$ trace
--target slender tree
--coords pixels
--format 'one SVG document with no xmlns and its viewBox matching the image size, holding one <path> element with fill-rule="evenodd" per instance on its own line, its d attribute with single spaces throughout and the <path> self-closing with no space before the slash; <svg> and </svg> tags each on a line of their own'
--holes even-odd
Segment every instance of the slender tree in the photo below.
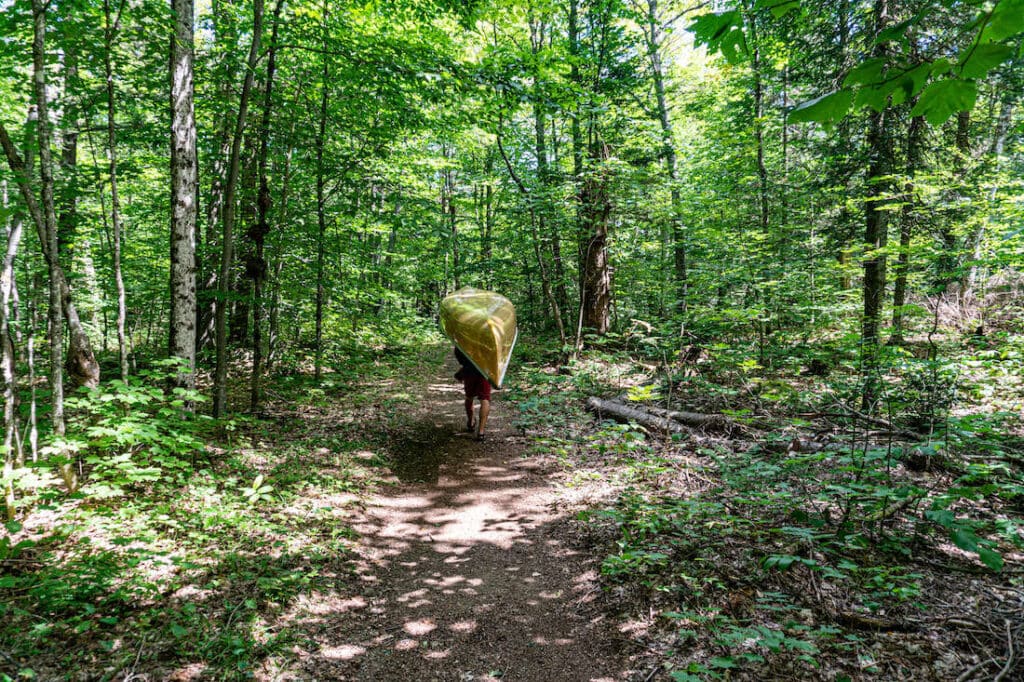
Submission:
<svg viewBox="0 0 1024 682">
<path fill-rule="evenodd" d="M 127 301 L 121 263 L 121 247 L 123 231 L 118 182 L 116 123 L 116 98 L 113 67 L 113 53 L 125 0 L 120 0 L 116 16 L 113 15 L 110 0 L 104 0 L 104 72 L 106 84 L 107 106 L 107 144 L 108 166 L 111 196 L 111 216 L 112 232 L 111 241 L 113 268 L 117 297 L 117 330 L 119 363 L 122 380 L 128 380 L 128 357 L 125 330 Z"/>
<path fill-rule="evenodd" d="M 270 230 L 269 216 L 271 207 L 271 200 L 268 175 L 269 142 L 274 80 L 276 73 L 276 56 L 280 16 L 285 0 L 277 0 L 273 12 L 271 38 L 269 47 L 263 109 L 260 127 L 260 138 L 258 156 L 258 176 L 257 219 L 248 232 L 255 248 L 251 261 L 247 266 L 247 273 L 253 280 L 252 328 L 253 362 L 250 386 L 250 409 L 255 411 L 260 401 L 260 379 L 263 354 L 262 325 L 263 287 L 267 274 L 267 264 L 264 253 L 266 237 Z"/>
<path fill-rule="evenodd" d="M 223 416 L 227 408 L 227 371 L 228 367 L 227 304 L 230 288 L 233 259 L 233 235 L 235 211 L 235 192 L 238 181 L 240 167 L 241 145 L 245 127 L 248 104 L 260 51 L 263 19 L 263 0 L 253 0 L 253 24 L 252 37 L 235 126 L 224 196 L 223 230 L 221 244 L 222 251 L 218 287 L 218 303 L 216 313 L 216 364 L 214 380 L 213 413 L 215 417 Z"/>
<path fill-rule="evenodd" d="M 197 180 L 196 122 L 194 109 L 193 58 L 193 0 L 170 0 L 175 23 L 171 46 L 170 72 L 171 148 L 171 267 L 170 277 L 171 301 L 169 347 L 170 355 L 182 360 L 182 370 L 178 377 L 179 386 L 195 387 L 196 315 L 196 251 Z"/>
</svg>

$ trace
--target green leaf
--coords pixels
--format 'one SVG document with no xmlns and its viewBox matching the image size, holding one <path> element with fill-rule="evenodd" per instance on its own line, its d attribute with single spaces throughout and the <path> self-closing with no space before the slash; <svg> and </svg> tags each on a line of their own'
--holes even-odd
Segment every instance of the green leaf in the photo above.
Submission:
<svg viewBox="0 0 1024 682">
<path fill-rule="evenodd" d="M 1003 0 L 995 5 L 979 39 L 980 43 L 989 43 L 999 41 L 1016 35 L 1024 31 L 1024 0 Z"/>
<path fill-rule="evenodd" d="M 965 60 L 959 65 L 961 77 L 969 79 L 984 77 L 990 70 L 1012 57 L 1014 51 L 1012 47 L 1004 44 L 982 44 L 974 47 L 967 55 Z"/>
<path fill-rule="evenodd" d="M 948 510 L 941 509 L 939 510 L 927 510 L 924 512 L 925 518 L 947 528 L 953 525 L 955 518 L 954 513 Z"/>
<path fill-rule="evenodd" d="M 871 58 L 852 68 L 847 74 L 842 84 L 844 88 L 854 85 L 869 84 L 881 81 L 887 60 L 883 58 Z"/>
<path fill-rule="evenodd" d="M 176 638 L 180 638 L 187 634 L 188 630 L 177 623 L 172 623 L 170 628 L 172 635 Z"/>
<path fill-rule="evenodd" d="M 952 68 L 952 66 L 948 59 L 944 58 L 938 58 L 932 64 L 932 75 L 937 77 L 944 75 L 950 72 Z"/>
<path fill-rule="evenodd" d="M 800 5 L 799 0 L 756 0 L 754 7 L 758 10 L 769 10 L 776 19 L 780 18 L 793 11 L 799 9 Z"/>
<path fill-rule="evenodd" d="M 916 16 L 889 27 L 881 31 L 875 38 L 875 44 L 881 44 L 889 42 L 896 42 L 902 45 L 907 45 L 908 43 L 906 32 L 908 28 L 919 21 L 920 16 Z"/>
<path fill-rule="evenodd" d="M 976 534 L 969 530 L 960 528 L 953 531 L 951 535 L 952 540 L 956 546 L 965 551 L 978 553 L 978 538 Z"/>
<path fill-rule="evenodd" d="M 988 567 L 996 572 L 1001 571 L 1004 562 L 1001 554 L 995 551 L 985 547 L 979 547 L 978 552 L 980 560 Z"/>
<path fill-rule="evenodd" d="M 715 49 L 712 44 L 722 39 L 724 35 L 741 21 L 739 13 L 735 11 L 720 13 L 709 13 L 696 18 L 687 29 L 694 34 L 696 44 L 705 44 L 711 49 Z"/>
<path fill-rule="evenodd" d="M 797 557 L 790 555 L 774 555 L 765 559 L 762 566 L 767 569 L 774 568 L 778 568 L 784 570 L 790 567 L 797 559 Z"/>
<path fill-rule="evenodd" d="M 747 50 L 745 36 L 742 30 L 743 22 L 742 15 L 736 10 L 722 13 L 711 13 L 703 15 L 694 20 L 688 28 L 695 35 L 695 43 L 707 45 L 709 52 L 720 52 L 730 64 L 736 64 L 742 61 L 747 55 Z"/>
<path fill-rule="evenodd" d="M 911 112 L 911 116 L 923 115 L 932 126 L 939 126 L 956 112 L 970 110 L 975 104 L 977 97 L 977 86 L 975 82 L 956 79 L 945 79 L 931 83 L 922 93 L 917 103 Z"/>
<path fill-rule="evenodd" d="M 908 70 L 894 81 L 891 104 L 895 106 L 900 104 L 922 91 L 927 83 L 930 74 L 932 70 L 932 64 L 925 63 Z"/>
<path fill-rule="evenodd" d="M 852 90 L 842 89 L 800 104 L 791 111 L 786 119 L 791 123 L 818 121 L 816 122 L 832 122 L 840 120 L 848 111 L 851 105 L 853 97 Z"/>
<path fill-rule="evenodd" d="M 18 532 L 24 527 L 21 523 L 17 521 L 10 521 L 5 524 L 5 526 L 9 533 L 13 534 Z"/>
</svg>

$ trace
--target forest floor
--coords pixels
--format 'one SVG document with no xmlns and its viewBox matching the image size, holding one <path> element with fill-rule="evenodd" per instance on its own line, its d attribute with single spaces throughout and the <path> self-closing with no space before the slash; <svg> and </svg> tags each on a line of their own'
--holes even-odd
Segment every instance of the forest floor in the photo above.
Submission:
<svg viewBox="0 0 1024 682">
<path fill-rule="evenodd" d="M 573 507 L 559 492 L 548 461 L 529 457 L 525 438 L 514 428 L 501 392 L 496 392 L 484 442 L 465 432 L 461 385 L 451 379 L 456 365 L 450 360 L 436 375 L 415 377 L 408 389 L 417 395 L 390 436 L 389 472 L 375 492 L 351 507 L 347 522 L 358 536 L 353 545 L 358 592 L 317 593 L 300 617 L 310 622 L 309 643 L 297 652 L 301 669 L 312 678 L 324 680 L 493 680 L 609 682 L 624 679 L 630 666 L 625 638 L 599 607 L 598 558 L 579 550 L 578 524 L 570 518 Z M 367 428 L 386 428 L 394 415 L 378 415 L 388 421 L 366 424 Z"/>
<path fill-rule="evenodd" d="M 729 358 L 681 372 L 672 384 L 657 384 L 658 368 L 622 351 L 595 353 L 563 368 L 536 359 L 523 347 L 509 389 L 496 393 L 486 440 L 479 442 L 464 430 L 463 397 L 447 347 L 437 345 L 337 357 L 320 383 L 298 368 L 281 368 L 259 416 L 183 423 L 153 375 L 74 405 L 85 486 L 77 496 L 62 495 L 54 483 L 20 500 L 27 511 L 0 540 L 0 679 L 148 681 L 275 680 L 694 682 L 709 680 L 1016 680 L 1024 651 L 1024 487 L 1017 464 L 1024 453 L 1023 383 L 1001 352 L 975 369 L 1008 378 L 991 416 L 972 406 L 946 417 L 946 435 L 930 444 L 906 444 L 875 424 L 859 425 L 838 408 L 847 378 L 805 376 L 796 364 L 758 373 Z M 730 433 L 694 429 L 668 436 L 633 425 L 597 420 L 583 410 L 588 395 L 627 396 L 634 406 L 658 404 L 730 417 L 739 427 Z"/>
</svg>

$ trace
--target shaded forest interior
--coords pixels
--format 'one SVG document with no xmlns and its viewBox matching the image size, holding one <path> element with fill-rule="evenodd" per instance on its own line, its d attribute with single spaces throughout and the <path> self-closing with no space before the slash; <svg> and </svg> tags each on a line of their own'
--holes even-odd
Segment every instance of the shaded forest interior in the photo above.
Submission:
<svg viewBox="0 0 1024 682">
<path fill-rule="evenodd" d="M 335 656 L 311 604 L 362 599 L 358 566 L 373 559 L 357 522 L 369 499 L 398 499 L 443 480 L 464 488 L 473 457 L 559 491 L 550 520 L 518 524 L 514 547 L 557 545 L 584 587 L 578 601 L 550 597 L 567 624 L 574 608 L 620 626 L 622 646 L 584 655 L 624 680 L 794 679 L 1018 679 L 1024 665 L 1024 3 L 1019 0 L 511 0 L 507 2 L 242 0 L 0 0 L 0 214 L 6 247 L 0 270 L 0 365 L 3 375 L 5 531 L 0 539 L 0 679 L 382 679 L 364 652 Z M 476 452 L 449 434 L 461 427 L 437 323 L 440 298 L 464 285 L 498 291 L 516 304 L 521 338 L 495 409 L 501 435 Z M 448 679 L 543 679 L 529 664 L 458 669 L 422 639 L 421 669 Z M 533 461 L 525 474 L 501 458 Z"/>
</svg>

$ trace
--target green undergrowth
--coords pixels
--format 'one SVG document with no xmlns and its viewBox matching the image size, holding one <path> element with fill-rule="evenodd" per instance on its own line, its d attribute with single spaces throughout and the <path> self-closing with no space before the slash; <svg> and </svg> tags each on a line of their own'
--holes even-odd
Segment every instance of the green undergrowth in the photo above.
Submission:
<svg viewBox="0 0 1024 682">
<path fill-rule="evenodd" d="M 521 425 L 536 434 L 537 447 L 559 456 L 575 473 L 587 468 L 619 487 L 615 504 L 581 514 L 607 548 L 602 571 L 606 587 L 657 613 L 664 666 L 675 680 L 730 679 L 737 674 L 776 679 L 848 679 L 910 672 L 943 677 L 952 671 L 932 669 L 942 653 L 924 636 L 905 635 L 921 653 L 912 661 L 892 649 L 892 633 L 911 632 L 941 604 L 968 600 L 966 585 L 1021 585 L 1019 557 L 1024 549 L 1024 440 L 1020 420 L 1023 337 L 1006 336 L 983 347 L 945 348 L 946 356 L 917 357 L 912 349 L 887 349 L 877 422 L 862 421 L 838 406 L 856 405 L 862 386 L 847 353 L 825 345 L 788 358 L 779 350 L 764 364 L 752 348 L 713 349 L 699 364 L 683 366 L 655 345 L 608 341 L 559 372 L 539 364 L 526 367 L 519 404 Z M 664 407 L 671 396 L 673 408 L 728 415 L 739 427 L 731 436 L 703 432 L 655 438 L 636 425 L 595 422 L 587 429 L 567 430 L 562 403 L 576 405 L 575 419 L 585 421 L 578 408 L 589 394 Z M 808 372 L 812 359 L 830 356 L 827 372 Z M 878 425 L 883 421 L 918 438 L 897 438 Z"/>
<path fill-rule="evenodd" d="M 123 678 L 134 670 L 149 670 L 156 680 L 190 664 L 210 679 L 246 679 L 302 642 L 309 634 L 286 617 L 304 595 L 323 590 L 345 591 L 351 582 L 353 531 L 341 520 L 346 505 L 377 482 L 387 459 L 379 429 L 366 430 L 366 417 L 382 419 L 412 399 L 397 377 L 419 373 L 422 363 L 438 359 L 443 349 L 430 347 L 346 351 L 345 360 L 328 368 L 319 385 L 306 375 L 290 373 L 269 382 L 268 402 L 261 419 L 239 414 L 218 422 L 201 416 L 206 403 L 198 393 L 168 388 L 173 367 L 157 365 L 126 383 L 116 380 L 69 400 L 69 436 L 59 445 L 62 452 L 73 453 L 81 486 L 72 496 L 55 485 L 54 463 L 26 465 L 13 474 L 19 513 L 0 541 L 0 652 L 0 679 Z M 187 416 L 186 404 L 197 404 L 198 416 Z"/>
</svg>

